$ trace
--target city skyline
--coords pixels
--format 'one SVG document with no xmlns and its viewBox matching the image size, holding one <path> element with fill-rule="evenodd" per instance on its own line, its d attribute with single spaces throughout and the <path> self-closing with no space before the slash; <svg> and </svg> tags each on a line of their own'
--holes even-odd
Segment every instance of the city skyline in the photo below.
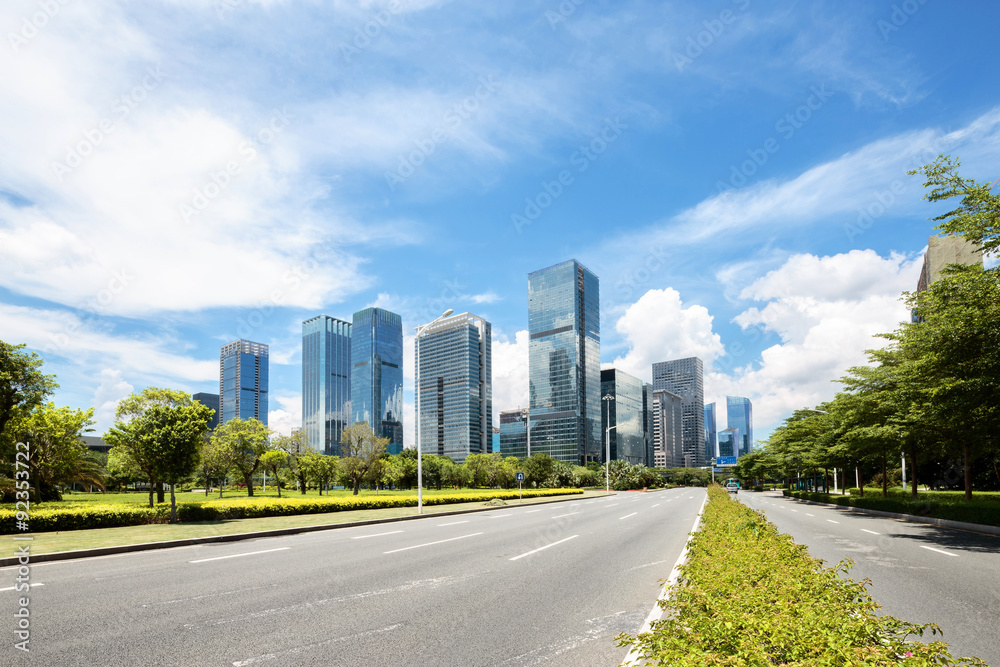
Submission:
<svg viewBox="0 0 1000 667">
<path fill-rule="evenodd" d="M 989 30 L 1000 18 L 996 3 L 917 4 L 911 14 L 861 0 L 793 5 L 734 2 L 719 31 L 719 9 L 694 2 L 575 5 L 569 16 L 540 3 L 459 7 L 435 1 L 400 4 L 363 49 L 353 42 L 379 11 L 374 6 L 285 3 L 66 3 L 34 34 L 0 52 L 5 119 L 0 146 L 0 338 L 38 352 L 61 385 L 52 400 L 75 408 L 95 407 L 96 434 L 111 425 L 117 400 L 151 385 L 193 393 L 216 392 L 219 346 L 240 338 L 269 345 L 268 424 L 282 434 L 303 422 L 301 322 L 318 315 L 381 307 L 401 315 L 404 327 L 402 422 L 407 442 L 413 437 L 413 328 L 449 308 L 477 313 L 493 324 L 494 411 L 528 405 L 525 274 L 573 256 L 602 278 L 601 364 L 650 382 L 653 361 L 694 356 L 703 358 L 706 401 L 721 406 L 728 394 L 754 402 L 754 438 L 762 440 L 795 409 L 832 399 L 838 378 L 909 315 L 899 296 L 917 286 L 933 218 L 949 205 L 923 201 L 922 177 L 906 174 L 944 152 L 962 159 L 961 176 L 994 185 L 1000 172 L 1000 92 L 964 64 L 993 61 L 999 49 Z M 39 9 L 35 0 L 13 0 L 0 7 L 0 21 L 15 36 Z"/>
</svg>

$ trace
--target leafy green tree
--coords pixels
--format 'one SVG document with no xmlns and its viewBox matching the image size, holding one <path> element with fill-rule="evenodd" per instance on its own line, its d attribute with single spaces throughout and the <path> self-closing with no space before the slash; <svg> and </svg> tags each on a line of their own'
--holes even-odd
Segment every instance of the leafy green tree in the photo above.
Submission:
<svg viewBox="0 0 1000 667">
<path fill-rule="evenodd" d="M 103 471 L 87 458 L 88 449 L 79 437 L 92 425 L 93 408 L 82 410 L 56 406 L 51 401 L 35 407 L 26 417 L 15 420 L 18 432 L 17 437 L 30 445 L 29 477 L 33 485 L 33 502 L 37 504 L 47 500 L 61 500 L 58 485 L 67 485 L 78 480 L 95 484 L 103 490 Z"/>
<path fill-rule="evenodd" d="M 991 253 L 1000 249 L 1000 195 L 992 194 L 992 184 L 961 177 L 958 173 L 961 161 L 941 154 L 934 162 L 907 173 L 912 174 L 922 173 L 925 177 L 924 187 L 930 190 L 923 198 L 932 203 L 961 197 L 958 207 L 931 219 L 941 223 L 935 228 L 945 232 L 958 234 L 982 247 L 984 252 Z"/>
<path fill-rule="evenodd" d="M 481 487 L 489 485 L 490 469 L 493 464 L 492 458 L 492 454 L 471 453 L 466 458 L 465 465 L 469 474 L 469 483 L 471 487 Z"/>
<path fill-rule="evenodd" d="M 443 458 L 437 455 L 427 454 L 422 454 L 421 462 L 422 466 L 423 483 L 425 488 L 431 488 L 432 486 L 439 490 L 441 489 L 444 482 L 443 475 Z"/>
<path fill-rule="evenodd" d="M 262 422 L 253 418 L 245 420 L 238 418 L 234 418 L 217 427 L 212 437 L 213 447 L 221 447 L 221 453 L 230 463 L 230 469 L 242 477 L 247 487 L 249 497 L 253 497 L 253 488 L 252 479 L 259 467 L 262 456 L 271 449 L 269 441 L 269 430 Z"/>
<path fill-rule="evenodd" d="M 350 483 L 353 488 L 353 495 L 358 495 L 362 481 L 371 469 L 385 452 L 390 440 L 386 438 L 378 437 L 366 422 L 359 422 L 342 430 L 340 467 L 343 475 Z"/>
<path fill-rule="evenodd" d="M 533 485 L 540 488 L 550 477 L 552 474 L 554 462 L 551 456 L 546 453 L 535 453 L 523 460 L 522 466 L 525 476 L 525 484 L 529 486 Z"/>
<path fill-rule="evenodd" d="M 116 421 L 105 436 L 117 457 L 145 473 L 150 481 L 150 505 L 152 505 L 152 488 L 155 483 L 169 483 L 171 494 L 171 522 L 177 522 L 175 486 L 190 476 L 197 468 L 202 440 L 212 415 L 211 409 L 195 401 L 186 393 L 174 390 L 151 387 L 120 401 L 116 411 Z"/>
<path fill-rule="evenodd" d="M 41 372 L 43 361 L 36 353 L 25 352 L 25 344 L 12 345 L 0 340 L 0 436 L 4 435 L 9 422 L 19 416 L 26 416 L 31 410 L 40 405 L 58 386 L 53 375 L 46 375 Z"/>
<path fill-rule="evenodd" d="M 212 479 L 218 481 L 219 491 L 219 499 L 223 498 L 226 477 L 233 468 L 234 460 L 237 453 L 233 450 L 224 446 L 222 442 L 212 437 L 202 437 L 200 463 L 200 476 L 204 479 L 206 498 L 211 486 Z"/>
<path fill-rule="evenodd" d="M 309 452 L 299 457 L 299 469 L 306 479 L 313 482 L 317 487 L 321 496 L 324 488 L 335 480 L 340 471 L 339 462 L 339 457 L 322 454 L 315 452 Z"/>
<path fill-rule="evenodd" d="M 303 456 L 314 451 L 309 442 L 307 431 L 299 430 L 288 436 L 279 434 L 272 438 L 272 445 L 277 449 L 284 451 L 288 454 L 288 465 L 291 473 L 299 483 L 299 488 L 302 495 L 306 494 L 306 476 L 299 466 L 299 462 Z"/>
<path fill-rule="evenodd" d="M 260 462 L 261 467 L 272 473 L 275 479 L 275 484 L 278 490 L 278 497 L 281 498 L 281 483 L 279 477 L 279 471 L 287 466 L 289 461 L 289 454 L 285 451 L 277 449 L 265 452 L 261 457 Z"/>
</svg>

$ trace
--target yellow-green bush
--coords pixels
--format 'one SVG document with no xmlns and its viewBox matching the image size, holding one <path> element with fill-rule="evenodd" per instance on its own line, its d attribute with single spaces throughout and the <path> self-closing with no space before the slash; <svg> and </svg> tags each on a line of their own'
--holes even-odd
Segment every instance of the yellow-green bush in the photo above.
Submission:
<svg viewBox="0 0 1000 667">
<path fill-rule="evenodd" d="M 909 638 L 941 631 L 934 624 L 916 625 L 874 613 L 878 606 L 867 592 L 865 585 L 840 576 L 852 564 L 849 560 L 829 569 L 786 535 L 780 534 L 764 515 L 730 499 L 723 489 L 712 487 L 700 529 L 691 540 L 688 560 L 668 599 L 661 602 L 667 617 L 654 623 L 650 632 L 634 637 L 627 635 L 618 636 L 620 646 L 635 646 L 646 664 L 688 667 L 719 665 L 808 667 L 829 666 L 986 665 L 975 658 L 952 659 L 944 642 L 920 643 Z"/>
<path fill-rule="evenodd" d="M 391 496 L 383 495 L 316 498 L 248 498 L 178 503 L 178 519 L 183 522 L 252 518 L 400 507 L 417 506 L 416 496 Z M 43 532 L 101 528 L 168 522 L 170 515 L 170 504 L 161 504 L 151 507 L 132 504 L 96 504 L 65 506 L 51 503 L 30 511 L 28 522 L 30 532 Z M 487 501 L 495 498 L 518 499 L 518 491 L 491 490 L 427 496 L 423 498 L 424 505 L 435 505 Z M 16 512 L 11 509 L 0 509 L 0 534 L 17 533 Z M 583 492 L 579 489 L 533 489 L 522 491 L 525 498 L 578 494 Z"/>
</svg>

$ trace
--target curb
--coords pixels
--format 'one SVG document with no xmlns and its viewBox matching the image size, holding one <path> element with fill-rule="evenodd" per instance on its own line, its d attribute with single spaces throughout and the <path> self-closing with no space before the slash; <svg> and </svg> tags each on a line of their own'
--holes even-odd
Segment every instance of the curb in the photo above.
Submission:
<svg viewBox="0 0 1000 667">
<path fill-rule="evenodd" d="M 847 506 L 795 498 L 788 496 L 781 497 L 803 503 L 835 508 L 851 512 L 897 519 L 913 523 L 933 525 L 941 527 L 1000 536 L 1000 527 L 938 518 L 888 512 L 879 510 Z"/>
<path fill-rule="evenodd" d="M 427 514 L 366 520 L 333 524 L 327 524 L 252 532 L 145 543 L 31 555 L 30 559 L 32 564 L 63 560 L 68 560 L 196 545 L 291 535 L 303 533 L 414 520 L 435 517 L 450 516 L 512 508 L 508 505 L 437 512 Z M 574 494 L 573 497 L 534 502 L 529 504 L 536 505 L 582 500 L 581 494 Z M 0 558 L 0 568 L 19 565 L 19 561 L 17 556 Z M 613 492 L 588 498 L 597 498 L 618 494 Z"/>
</svg>

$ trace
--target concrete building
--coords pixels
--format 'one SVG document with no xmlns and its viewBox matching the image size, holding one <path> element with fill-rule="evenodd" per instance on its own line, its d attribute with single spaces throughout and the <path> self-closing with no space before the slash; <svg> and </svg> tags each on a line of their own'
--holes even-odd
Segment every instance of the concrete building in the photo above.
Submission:
<svg viewBox="0 0 1000 667">
<path fill-rule="evenodd" d="M 681 397 L 683 404 L 683 443 L 684 467 L 702 467 L 706 465 L 704 422 L 704 404 L 703 363 L 700 358 L 691 357 L 652 364 L 654 391 L 667 390 Z"/>
</svg>

